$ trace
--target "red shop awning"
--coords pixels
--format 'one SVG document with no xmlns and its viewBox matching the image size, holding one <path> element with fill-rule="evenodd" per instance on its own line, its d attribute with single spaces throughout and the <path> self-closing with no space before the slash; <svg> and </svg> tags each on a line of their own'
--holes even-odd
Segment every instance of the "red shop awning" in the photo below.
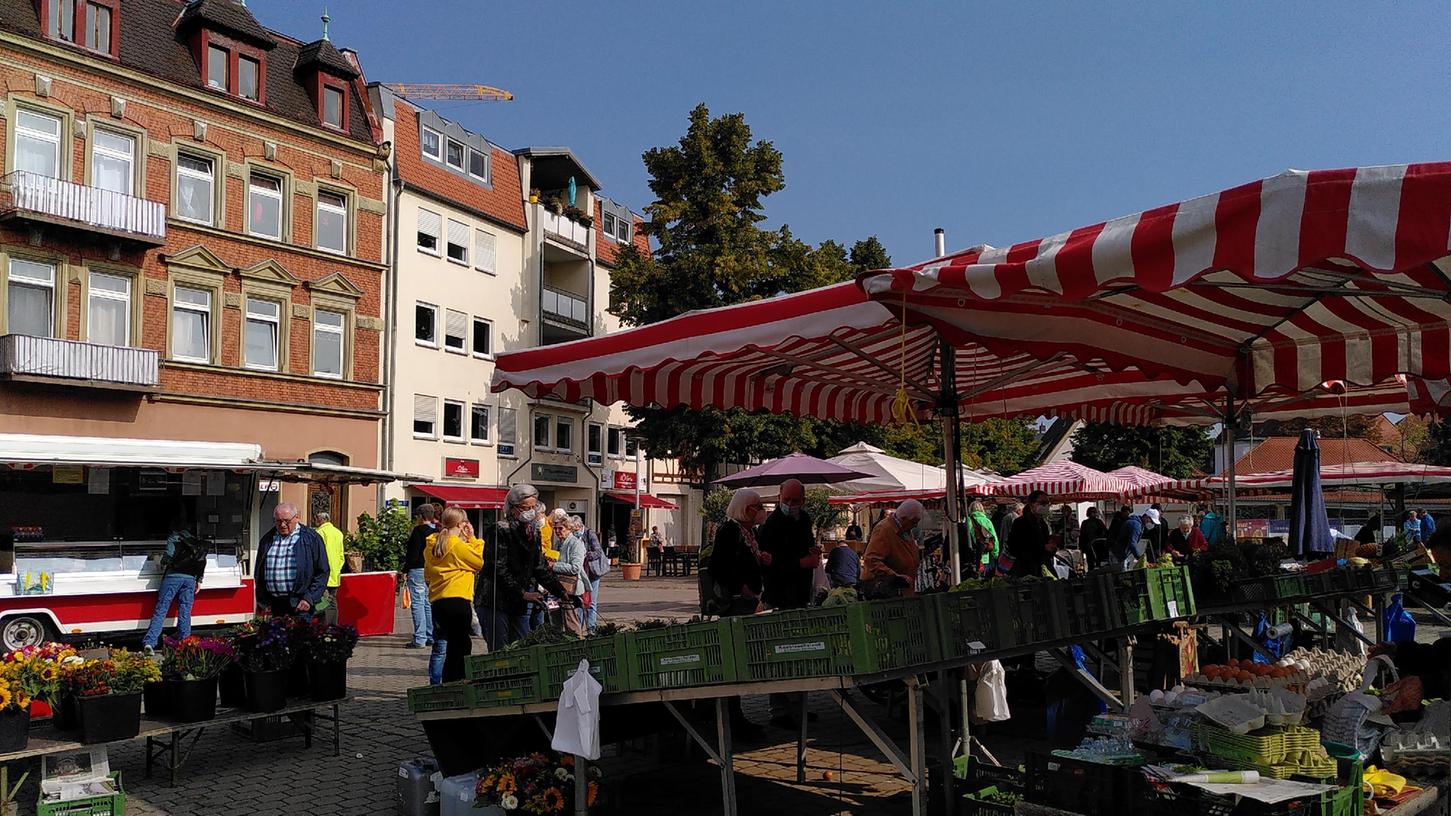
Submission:
<svg viewBox="0 0 1451 816">
<path fill-rule="evenodd" d="M 427 485 L 411 485 L 412 489 L 432 498 L 440 500 L 447 505 L 464 509 L 502 509 L 508 488 L 429 484 Z"/>
<path fill-rule="evenodd" d="M 652 509 L 675 510 L 679 509 L 676 504 L 646 493 L 641 493 L 639 497 L 641 509 Z M 605 491 L 604 496 L 609 499 L 633 505 L 635 500 L 635 493 L 619 491 Z"/>
</svg>

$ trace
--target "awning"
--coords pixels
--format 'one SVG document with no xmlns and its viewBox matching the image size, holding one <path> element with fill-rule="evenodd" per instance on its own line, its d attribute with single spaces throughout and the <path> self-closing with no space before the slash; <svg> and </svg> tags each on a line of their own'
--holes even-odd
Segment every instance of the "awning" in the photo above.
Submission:
<svg viewBox="0 0 1451 816">
<path fill-rule="evenodd" d="M 446 505 L 466 509 L 502 509 L 509 488 L 499 487 L 432 484 L 411 484 L 410 488 L 430 497 L 443 501 Z"/>
<path fill-rule="evenodd" d="M 1375 462 L 1355 462 L 1333 465 L 1321 465 L 1321 487 L 1384 485 L 1405 483 L 1422 485 L 1451 483 L 1451 467 L 1427 465 L 1389 461 Z M 1159 492 L 1208 494 L 1228 488 L 1226 476 L 1220 475 L 1202 478 L 1172 481 L 1135 491 L 1135 495 Z M 1283 470 L 1239 475 L 1236 479 L 1237 490 L 1248 490 L 1291 487 L 1293 480 L 1293 470 Z"/>
<path fill-rule="evenodd" d="M 225 443 L 193 441 L 21 434 L 0 434 L 0 462 L 36 464 L 76 464 L 102 466 L 141 467 L 251 469 L 262 458 L 261 445 L 245 443 Z"/>
<path fill-rule="evenodd" d="M 365 485 L 398 481 L 414 482 L 429 481 L 427 477 L 378 469 L 319 462 L 291 461 L 264 461 L 256 465 L 255 469 L 267 476 L 286 482 L 300 482 Z"/>
<path fill-rule="evenodd" d="M 1047 493 L 1051 501 L 1056 503 L 1071 497 L 1081 500 L 1095 500 L 1112 499 L 1134 491 L 1133 485 L 1118 478 L 1070 460 L 1058 460 L 1004 479 L 989 486 L 995 495 L 1004 496 L 1024 497 L 1035 491 L 1041 490 Z"/>
<path fill-rule="evenodd" d="M 679 508 L 676 504 L 646 493 L 641 493 L 639 497 L 640 507 L 646 509 L 678 510 Z M 605 491 L 603 495 L 608 499 L 632 505 L 635 503 L 635 494 L 621 491 Z"/>
</svg>

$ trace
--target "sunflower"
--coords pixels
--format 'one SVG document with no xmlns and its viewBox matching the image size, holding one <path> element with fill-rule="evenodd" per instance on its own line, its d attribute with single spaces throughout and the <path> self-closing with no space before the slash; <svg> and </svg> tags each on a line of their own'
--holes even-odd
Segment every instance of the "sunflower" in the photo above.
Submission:
<svg viewBox="0 0 1451 816">
<path fill-rule="evenodd" d="M 59 669 L 52 663 L 47 662 L 40 670 L 39 674 L 42 680 L 46 682 L 52 682 L 59 678 Z"/>
<path fill-rule="evenodd" d="M 14 699 L 12 694 L 8 686 L 0 686 L 0 709 L 4 709 L 10 707 Z"/>
<path fill-rule="evenodd" d="M 17 692 L 16 699 L 17 707 L 23 710 L 28 709 L 31 703 L 31 698 L 23 692 Z"/>
<path fill-rule="evenodd" d="M 506 795 L 513 794 L 517 789 L 517 784 L 513 774 L 506 773 L 501 775 L 498 781 L 498 792 L 502 795 Z"/>
<path fill-rule="evenodd" d="M 550 787 L 544 791 L 543 796 L 547 809 L 551 812 L 563 812 L 565 805 L 565 799 L 563 794 L 557 787 Z"/>
</svg>

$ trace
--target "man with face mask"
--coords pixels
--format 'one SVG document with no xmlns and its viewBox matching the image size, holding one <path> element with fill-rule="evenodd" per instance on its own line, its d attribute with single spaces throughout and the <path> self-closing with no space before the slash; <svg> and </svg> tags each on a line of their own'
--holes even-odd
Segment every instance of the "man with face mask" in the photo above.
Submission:
<svg viewBox="0 0 1451 816">
<path fill-rule="evenodd" d="M 1029 494 L 1024 504 L 1024 515 L 1011 526 L 1007 547 L 1015 562 L 1011 574 L 1017 576 L 1040 576 L 1049 559 L 1048 544 L 1051 533 L 1047 519 L 1052 505 L 1046 492 L 1039 490 Z"/>
<path fill-rule="evenodd" d="M 777 505 L 758 532 L 759 547 L 772 555 L 772 564 L 764 573 L 764 602 L 778 609 L 805 608 L 810 603 L 813 571 L 821 563 L 822 551 L 815 541 L 811 519 L 804 509 L 805 489 L 800 480 L 790 479 L 781 485 Z"/>
<path fill-rule="evenodd" d="M 497 540 L 485 550 L 484 566 L 476 581 L 475 606 L 490 650 L 496 650 L 527 635 L 530 629 L 529 603 L 542 604 L 544 595 L 532 588 L 539 585 L 577 608 L 582 605 L 580 599 L 568 593 L 544 561 L 538 529 L 539 513 L 538 491 L 531 485 L 521 484 L 513 486 L 506 496 L 504 518 L 496 529 Z"/>
<path fill-rule="evenodd" d="M 1114 544 L 1113 558 L 1110 564 L 1121 569 L 1132 569 L 1149 548 L 1150 539 L 1159 523 L 1159 513 L 1156 509 L 1150 508 L 1139 515 L 1130 515 L 1119 530 L 1119 537 Z"/>
</svg>

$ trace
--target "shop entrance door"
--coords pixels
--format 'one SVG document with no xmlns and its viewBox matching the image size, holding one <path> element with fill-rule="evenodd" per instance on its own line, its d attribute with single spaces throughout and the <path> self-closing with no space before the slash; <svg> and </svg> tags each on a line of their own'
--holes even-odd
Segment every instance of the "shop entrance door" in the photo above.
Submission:
<svg viewBox="0 0 1451 816">
<path fill-rule="evenodd" d="M 351 526 L 346 514 L 346 486 L 322 482 L 308 484 L 307 501 L 307 516 L 303 523 L 312 526 L 317 513 L 324 512 L 329 514 L 333 524 L 341 530 L 348 530 Z M 345 466 L 349 463 L 348 457 L 336 452 L 324 451 L 310 454 L 308 458 L 311 463 L 329 464 Z"/>
</svg>

